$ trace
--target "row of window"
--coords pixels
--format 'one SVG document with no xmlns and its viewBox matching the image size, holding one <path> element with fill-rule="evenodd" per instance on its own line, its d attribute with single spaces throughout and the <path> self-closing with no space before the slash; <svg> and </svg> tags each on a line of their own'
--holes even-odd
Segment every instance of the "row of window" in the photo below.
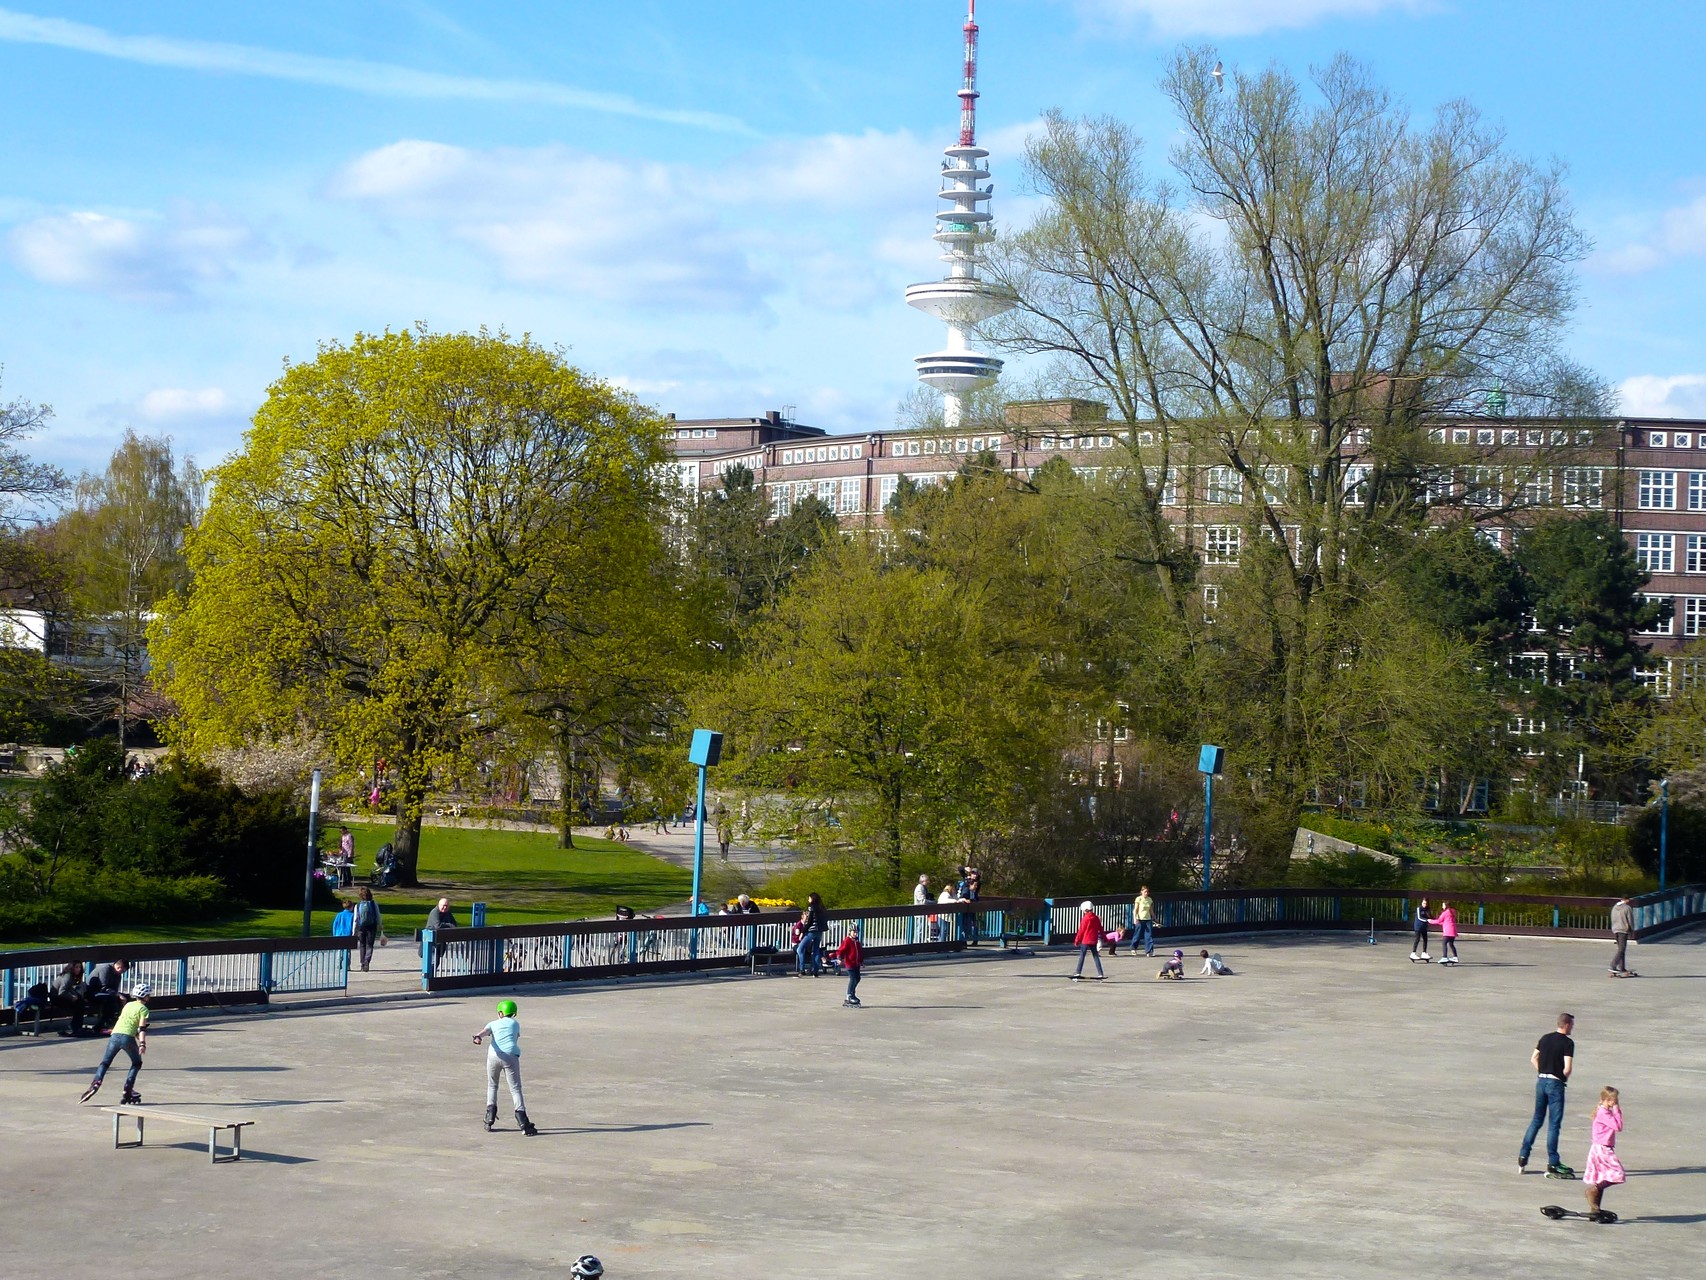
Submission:
<svg viewBox="0 0 1706 1280">
<path fill-rule="evenodd" d="M 1660 601 L 1670 599 L 1673 606 L 1671 616 L 1650 629 L 1642 631 L 1642 635 L 1667 636 L 1676 634 L 1679 625 L 1683 636 L 1694 637 L 1706 635 L 1706 597 L 1680 596 L 1676 597 L 1650 596 L 1643 597 L 1649 601 Z"/>
<path fill-rule="evenodd" d="M 783 465 L 820 462 L 854 460 L 862 458 L 863 445 L 859 444 L 842 444 L 790 449 L 783 450 L 781 460 Z"/>
<path fill-rule="evenodd" d="M 891 442 L 888 456 L 933 456 L 939 454 L 968 454 L 1000 449 L 1002 444 L 1001 436 L 982 437 L 936 438 L 896 440 Z"/>
<path fill-rule="evenodd" d="M 1445 504 L 1461 494 L 1466 505 L 1479 507 L 1560 505 L 1598 510 L 1604 501 L 1604 469 L 1595 467 L 1559 468 L 1556 475 L 1550 468 L 1517 468 L 1509 473 L 1497 467 L 1466 467 L 1455 471 L 1443 470 L 1423 481 L 1422 500 L 1432 504 Z M 1241 505 L 1247 488 L 1244 477 L 1236 468 L 1215 465 L 1202 471 L 1201 500 L 1207 505 Z M 1282 504 L 1290 499 L 1292 472 L 1287 466 L 1264 466 L 1260 474 L 1264 503 Z M 1341 483 L 1347 506 L 1363 505 L 1373 468 L 1366 464 L 1350 464 L 1343 468 Z M 1178 468 L 1169 468 L 1163 479 L 1159 468 L 1149 467 L 1144 470 L 1151 487 L 1159 487 L 1161 506 L 1180 506 Z"/>
<path fill-rule="evenodd" d="M 1430 429 L 1430 438 L 1435 442 L 1461 444 L 1540 447 L 1547 445 L 1561 447 L 1570 443 L 1572 433 L 1563 429 L 1522 428 L 1508 427 L 1457 427 Z M 1594 438 L 1592 429 L 1579 429 L 1574 432 L 1574 443 L 1578 446 L 1592 446 Z M 1352 432 L 1353 437 L 1361 436 L 1361 443 L 1367 443 L 1367 432 Z"/>
<path fill-rule="evenodd" d="M 1674 431 L 1649 431 L 1647 435 L 1647 443 L 1650 447 L 1659 448 L 1671 447 L 1684 449 L 1695 447 L 1706 449 L 1706 432 Z"/>
<path fill-rule="evenodd" d="M 811 497 L 816 497 L 838 515 L 857 514 L 863 510 L 863 477 L 843 477 L 786 483 L 776 483 L 769 486 L 772 516 L 777 518 L 788 515 L 794 507 Z"/>
<path fill-rule="evenodd" d="M 1679 483 L 1685 495 L 1686 509 L 1692 511 L 1706 511 L 1706 472 L 1680 472 L 1667 470 L 1643 469 L 1638 472 L 1637 498 L 1639 508 L 1645 510 L 1677 510 Z"/>
<path fill-rule="evenodd" d="M 717 430 L 713 428 L 680 428 L 675 431 L 675 439 L 713 439 L 717 437 Z"/>
<path fill-rule="evenodd" d="M 1636 533 L 1636 558 L 1641 567 L 1654 574 L 1669 574 L 1677 572 L 1677 543 L 1681 539 L 1683 551 L 1683 572 L 1690 574 L 1706 574 L 1706 534 Z"/>
</svg>

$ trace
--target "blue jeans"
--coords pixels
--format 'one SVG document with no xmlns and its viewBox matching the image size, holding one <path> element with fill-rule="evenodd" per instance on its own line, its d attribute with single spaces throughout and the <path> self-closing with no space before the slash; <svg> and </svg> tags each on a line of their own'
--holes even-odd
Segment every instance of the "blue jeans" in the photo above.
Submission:
<svg viewBox="0 0 1706 1280">
<path fill-rule="evenodd" d="M 1080 944 L 1078 948 L 1079 954 L 1075 976 L 1082 974 L 1085 958 L 1087 957 L 1094 961 L 1098 977 L 1105 976 L 1096 944 L 1090 944 Z"/>
<path fill-rule="evenodd" d="M 1566 1086 L 1563 1081 L 1547 1077 L 1538 1077 L 1536 1083 L 1534 1111 L 1518 1155 L 1524 1160 L 1528 1158 L 1543 1121 L 1547 1122 L 1547 1141 L 1548 1167 L 1561 1164 L 1558 1147 L 1566 1096 Z"/>
<path fill-rule="evenodd" d="M 1136 931 L 1132 943 L 1134 950 L 1138 945 L 1142 945 L 1146 956 L 1152 956 L 1154 948 L 1154 925 L 1152 920 L 1138 920 L 1133 923 Z"/>
<path fill-rule="evenodd" d="M 124 1088 L 127 1093 L 133 1091 L 142 1063 L 135 1036 L 119 1034 L 112 1034 L 109 1039 L 101 1061 L 94 1078 L 96 1082 L 102 1081 L 115 1058 L 122 1052 L 129 1055 L 130 1065 Z"/>
<path fill-rule="evenodd" d="M 856 990 L 861 978 L 861 969 L 857 967 L 850 967 L 847 969 L 848 979 L 846 994 L 847 998 L 856 1000 Z"/>
<path fill-rule="evenodd" d="M 820 952 L 821 932 L 814 929 L 805 931 L 796 949 L 797 971 L 803 973 L 809 971 L 815 975 L 821 971 L 821 959 Z"/>
</svg>

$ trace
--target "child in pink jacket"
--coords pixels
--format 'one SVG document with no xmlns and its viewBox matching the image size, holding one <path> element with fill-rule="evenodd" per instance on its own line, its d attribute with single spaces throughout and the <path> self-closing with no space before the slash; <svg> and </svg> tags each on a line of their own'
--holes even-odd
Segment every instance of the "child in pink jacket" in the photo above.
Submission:
<svg viewBox="0 0 1706 1280">
<path fill-rule="evenodd" d="M 1618 1089 L 1607 1086 L 1602 1089 L 1593 1122 L 1591 1144 L 1587 1162 L 1583 1173 L 1584 1191 L 1589 1204 L 1589 1217 L 1599 1221 L 1615 1221 L 1615 1215 L 1607 1214 L 1602 1207 L 1602 1196 L 1607 1186 L 1624 1183 L 1626 1174 L 1615 1151 L 1616 1136 L 1624 1128 Z"/>
<path fill-rule="evenodd" d="M 1442 965 L 1455 965 L 1459 963 L 1456 942 L 1458 932 L 1456 912 L 1446 900 L 1440 903 L 1440 914 L 1429 922 L 1440 927 L 1442 942 Z"/>
</svg>

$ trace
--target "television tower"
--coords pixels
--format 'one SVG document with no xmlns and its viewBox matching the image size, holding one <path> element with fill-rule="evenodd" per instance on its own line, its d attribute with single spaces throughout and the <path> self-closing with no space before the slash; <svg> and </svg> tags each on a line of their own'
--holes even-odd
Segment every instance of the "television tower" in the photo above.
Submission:
<svg viewBox="0 0 1706 1280">
<path fill-rule="evenodd" d="M 943 393 L 944 428 L 954 430 L 962 420 L 964 394 L 997 380 L 1003 360 L 973 351 L 967 342 L 976 325 L 1015 306 L 1012 294 L 979 278 L 983 247 L 993 238 L 992 215 L 984 206 L 991 198 L 993 185 L 978 186 L 991 176 L 986 164 L 989 151 L 976 144 L 975 113 L 979 93 L 976 86 L 978 28 L 975 18 L 975 0 L 970 0 L 964 28 L 964 67 L 960 101 L 959 143 L 944 150 L 939 197 L 950 205 L 935 214 L 939 226 L 932 238 L 945 248 L 941 259 L 949 264 L 944 279 L 908 286 L 905 295 L 908 304 L 946 323 L 948 339 L 944 350 L 914 358 L 919 380 Z"/>
</svg>

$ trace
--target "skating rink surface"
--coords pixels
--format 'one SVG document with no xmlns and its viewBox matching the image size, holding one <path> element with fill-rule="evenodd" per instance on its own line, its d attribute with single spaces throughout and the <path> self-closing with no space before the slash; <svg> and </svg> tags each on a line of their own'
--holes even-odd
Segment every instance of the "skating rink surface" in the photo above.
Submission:
<svg viewBox="0 0 1706 1280">
<path fill-rule="evenodd" d="M 1640 980 L 1608 979 L 1609 943 L 1464 938 L 1461 967 L 1411 965 L 1402 939 L 1235 940 L 1217 944 L 1237 976 L 1160 984 L 1153 960 L 1109 958 L 1107 983 L 1070 984 L 1065 954 L 870 965 L 858 1010 L 841 1008 L 841 980 L 730 976 L 519 991 L 528 1110 L 543 1132 L 522 1137 L 500 1096 L 500 1132 L 483 1131 L 483 1053 L 469 1043 L 502 993 L 156 1020 L 140 1088 L 148 1105 L 255 1117 L 242 1164 L 209 1167 L 200 1130 L 157 1123 L 142 1150 L 112 1150 L 110 1117 L 75 1101 L 101 1051 L 99 1041 L 0 1039 L 0 1274 L 13 1280 L 255 1280 L 363 1277 L 563 1277 L 575 1255 L 595 1252 L 613 1277 L 803 1280 L 808 1277 L 1088 1277 L 1699 1276 L 1706 1271 L 1706 955 L 1697 935 L 1631 949 Z M 1619 1225 L 1542 1218 L 1541 1204 L 1582 1208 L 1581 1185 L 1516 1174 L 1515 1155 L 1532 1106 L 1531 1048 L 1562 1008 L 1575 1012 L 1578 1056 L 1562 1141 L 1565 1162 L 1582 1168 L 1599 1086 L 1622 1089 L 1629 1184 L 1607 1194 Z"/>
</svg>

